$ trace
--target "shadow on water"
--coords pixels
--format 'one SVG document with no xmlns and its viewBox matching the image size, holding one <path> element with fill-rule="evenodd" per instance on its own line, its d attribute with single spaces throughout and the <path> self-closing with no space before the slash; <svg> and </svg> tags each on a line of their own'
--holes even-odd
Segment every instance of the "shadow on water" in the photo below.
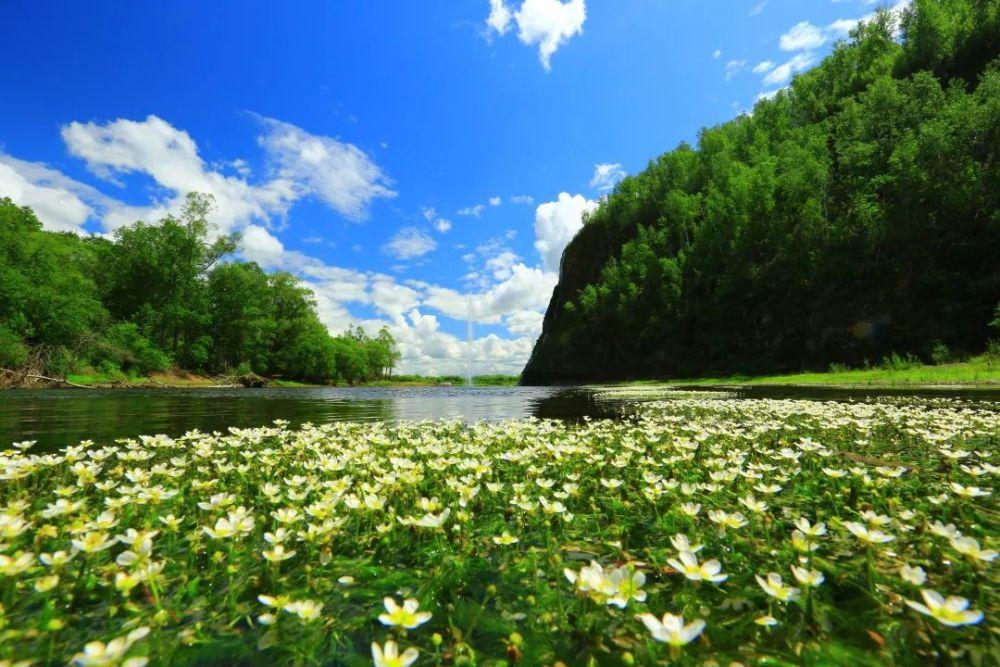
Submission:
<svg viewBox="0 0 1000 667">
<path fill-rule="evenodd" d="M 104 445 L 120 438 L 159 433 L 176 436 L 192 430 L 208 432 L 267 425 L 280 418 L 295 426 L 308 422 L 444 419 L 457 418 L 472 421 L 534 417 L 567 420 L 618 418 L 633 412 L 641 401 L 668 398 L 662 394 L 631 395 L 628 391 L 618 395 L 586 387 L 414 387 L 404 388 L 151 389 L 105 390 L 9 390 L 0 392 L 0 450 L 15 441 L 34 440 L 39 443 L 33 451 L 50 451 L 88 439 Z M 877 390 L 755 386 L 735 390 L 739 398 L 801 398 L 819 400 L 866 400 L 887 396 L 905 396 L 1000 401 L 1000 390 Z M 733 397 L 733 388 L 714 388 L 728 390 L 727 397 Z"/>
</svg>

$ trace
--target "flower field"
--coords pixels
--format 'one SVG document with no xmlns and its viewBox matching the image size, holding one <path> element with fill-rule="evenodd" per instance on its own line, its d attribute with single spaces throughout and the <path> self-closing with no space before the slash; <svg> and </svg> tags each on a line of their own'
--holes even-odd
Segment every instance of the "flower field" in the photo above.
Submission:
<svg viewBox="0 0 1000 667">
<path fill-rule="evenodd" d="M 0 664 L 140 665 L 145 664 L 531 665 L 732 664 L 1000 664 L 996 478 L 1000 465 L 1000 409 L 946 401 L 857 403 L 691 398 L 646 403 L 635 418 L 574 424 L 533 420 L 500 422 L 338 423 L 294 429 L 279 421 L 273 427 L 82 445 L 53 454 L 32 454 L 31 443 L 18 443 L 0 454 Z"/>
</svg>

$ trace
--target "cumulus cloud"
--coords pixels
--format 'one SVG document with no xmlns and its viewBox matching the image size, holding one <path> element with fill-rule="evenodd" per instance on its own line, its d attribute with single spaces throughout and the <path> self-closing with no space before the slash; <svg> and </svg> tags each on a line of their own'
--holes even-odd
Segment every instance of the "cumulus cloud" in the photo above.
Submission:
<svg viewBox="0 0 1000 667">
<path fill-rule="evenodd" d="M 765 71 L 763 82 L 766 86 L 778 86 L 787 83 L 794 74 L 807 69 L 813 65 L 816 61 L 816 57 L 810 53 L 801 53 L 796 55 L 789 60 L 782 64 Z"/>
<path fill-rule="evenodd" d="M 534 197 L 527 195 L 515 195 L 510 198 L 511 203 L 520 204 L 530 205 L 534 203 Z"/>
<path fill-rule="evenodd" d="M 563 191 L 555 201 L 543 203 L 536 208 L 535 220 L 536 248 L 542 257 L 544 267 L 549 271 L 554 272 L 558 271 L 560 261 L 564 249 L 583 225 L 583 215 L 596 209 L 598 202 L 589 200 L 578 194 L 573 196 Z"/>
<path fill-rule="evenodd" d="M 593 177 L 590 181 L 589 186 L 603 192 L 611 190 L 615 184 L 627 175 L 620 163 L 600 163 L 595 165 Z"/>
<path fill-rule="evenodd" d="M 83 225 L 96 214 L 95 206 L 106 207 L 111 200 L 90 187 L 69 178 L 44 164 L 25 161 L 0 153 L 0 196 L 8 196 L 18 205 L 31 207 L 45 228 L 54 231 L 66 231 L 83 234 Z"/>
<path fill-rule="evenodd" d="M 488 30 L 494 31 L 501 35 L 506 34 L 509 30 L 512 18 L 512 13 L 505 3 L 505 0 L 490 0 L 490 13 L 486 21 Z"/>
<path fill-rule="evenodd" d="M 518 10 L 512 11 L 504 0 L 490 0 L 491 11 L 487 19 L 487 34 L 494 32 L 500 35 L 506 34 L 514 22 L 518 26 L 518 39 L 526 45 L 537 46 L 540 62 L 547 71 L 551 69 L 551 56 L 572 37 L 582 33 L 586 15 L 585 0 L 524 0 Z"/>
<path fill-rule="evenodd" d="M 439 218 L 434 221 L 433 225 L 436 230 L 440 233 L 446 233 L 451 229 L 452 225 L 451 221 L 447 219 L 443 218 Z"/>
<path fill-rule="evenodd" d="M 544 318 L 544 313 L 534 310 L 519 310 L 508 315 L 505 320 L 505 327 L 512 333 L 516 335 L 527 337 L 533 340 L 540 335 Z"/>
<path fill-rule="evenodd" d="M 501 205 L 502 201 L 500 196 L 494 196 L 490 197 L 488 201 L 490 206 L 497 207 Z"/>
<path fill-rule="evenodd" d="M 794 51 L 814 49 L 822 45 L 827 40 L 821 29 L 807 21 L 804 21 L 797 24 L 779 38 L 779 47 L 785 51 Z"/>
<path fill-rule="evenodd" d="M 363 219 L 371 200 L 396 196 L 389 180 L 366 154 L 357 147 L 332 138 L 311 134 L 293 125 L 269 118 L 258 117 L 265 129 L 258 141 L 272 167 L 269 180 L 252 183 L 246 178 L 250 171 L 241 160 L 231 161 L 237 174 L 228 174 L 204 162 L 191 135 L 152 114 L 143 121 L 120 119 L 103 124 L 72 122 L 62 128 L 61 134 L 71 155 L 84 160 L 89 170 L 102 179 L 117 184 L 120 175 L 134 173 L 146 174 L 169 194 L 144 206 L 109 205 L 101 220 L 108 230 L 142 219 L 156 219 L 177 211 L 187 193 L 196 191 L 211 194 L 215 199 L 217 208 L 214 220 L 222 232 L 228 232 L 250 223 L 265 222 L 274 216 L 284 216 L 294 201 L 312 195 L 348 218 Z"/>
<path fill-rule="evenodd" d="M 416 227 L 403 227 L 382 247 L 384 252 L 398 259 L 410 259 L 424 255 L 436 249 L 437 245 L 436 241 L 423 231 Z"/>
<path fill-rule="evenodd" d="M 336 211 L 349 218 L 362 219 L 366 217 L 369 203 L 376 198 L 391 198 L 397 195 L 391 188 L 392 183 L 366 153 L 354 145 L 329 137 L 313 135 L 292 124 L 265 117 L 258 117 L 267 130 L 258 140 L 275 166 L 278 177 L 292 182 L 309 194 L 315 195 Z"/>
</svg>

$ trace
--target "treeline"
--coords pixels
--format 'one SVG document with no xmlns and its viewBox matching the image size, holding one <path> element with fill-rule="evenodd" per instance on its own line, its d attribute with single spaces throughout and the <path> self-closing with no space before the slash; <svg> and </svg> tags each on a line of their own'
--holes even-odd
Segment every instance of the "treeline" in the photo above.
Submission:
<svg viewBox="0 0 1000 667">
<path fill-rule="evenodd" d="M 560 280 L 545 318 L 544 329 L 522 378 L 526 382 L 584 379 L 794 371 L 875 362 L 894 353 L 922 358 L 978 353 L 985 349 L 1000 296 L 1000 7 L 1000 0 L 915 0 L 898 23 L 888 11 L 861 25 L 816 68 L 796 77 L 790 87 L 731 122 L 701 132 L 697 147 L 684 144 L 651 162 L 644 172 L 623 180 L 590 217 L 564 254 Z"/>
<path fill-rule="evenodd" d="M 153 224 L 139 222 L 116 230 L 113 239 L 44 231 L 33 211 L 0 197 L 0 369 L 30 369 L 41 375 L 64 377 L 71 372 L 95 372 L 112 378 L 148 374 L 175 368 L 215 374 L 253 374 L 315 383 L 356 382 L 388 377 L 401 357 L 391 334 L 384 328 L 373 338 L 357 327 L 333 337 L 319 319 L 311 292 L 288 272 L 266 273 L 254 262 L 224 261 L 237 249 L 237 236 L 212 236 L 208 220 L 213 204 L 210 196 L 190 194 L 182 213 Z"/>
</svg>

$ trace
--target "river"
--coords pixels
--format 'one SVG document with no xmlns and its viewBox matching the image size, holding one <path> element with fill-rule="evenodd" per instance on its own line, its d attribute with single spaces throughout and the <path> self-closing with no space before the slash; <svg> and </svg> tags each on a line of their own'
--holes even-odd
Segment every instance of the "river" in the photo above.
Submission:
<svg viewBox="0 0 1000 667">
<path fill-rule="evenodd" d="M 282 418 L 296 425 L 306 422 L 319 423 L 338 420 L 407 420 L 459 418 L 471 421 L 534 417 L 565 419 L 613 417 L 628 412 L 638 399 L 661 397 L 654 392 L 646 395 L 631 393 L 610 396 L 586 387 L 417 387 L 409 388 L 291 388 L 243 389 L 12 390 L 0 391 L 0 450 L 16 441 L 35 440 L 38 444 L 32 451 L 49 451 L 87 439 L 106 444 L 117 438 L 160 433 L 176 436 L 195 429 L 206 432 L 265 425 Z M 820 400 L 864 400 L 887 395 L 912 395 L 1000 402 L 1000 391 L 939 391 L 935 392 L 770 388 L 743 391 L 745 398 L 806 398 Z"/>
</svg>

